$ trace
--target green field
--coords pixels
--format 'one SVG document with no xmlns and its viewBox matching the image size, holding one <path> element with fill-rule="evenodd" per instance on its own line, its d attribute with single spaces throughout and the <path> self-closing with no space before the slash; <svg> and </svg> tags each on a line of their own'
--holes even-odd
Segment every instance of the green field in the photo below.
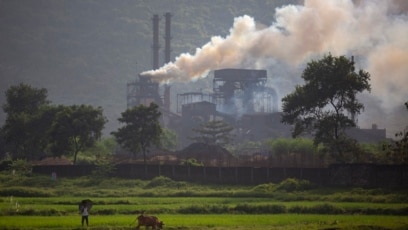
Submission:
<svg viewBox="0 0 408 230">
<path fill-rule="evenodd" d="M 309 214 L 305 215 L 287 214 L 280 214 L 272 215 L 262 214 L 254 215 L 232 214 L 210 214 L 200 215 L 194 214 L 186 215 L 174 214 L 176 215 L 164 214 L 158 217 L 165 222 L 165 229 L 407 229 L 408 225 L 408 217 L 365 215 L 321 215 Z M 9 216 L 0 218 L 0 226 L 4 229 L 81 229 L 80 216 Z M 136 216 L 128 215 L 104 215 L 102 216 L 90 216 L 90 225 L 88 229 L 130 229 L 135 227 L 134 221 Z"/>
<path fill-rule="evenodd" d="M 108 179 L 83 177 L 72 179 L 61 178 L 57 181 L 51 181 L 49 177 L 34 175 L 25 176 L 21 175 L 11 177 L 6 174 L 0 174 L 0 229 L 81 229 L 81 218 L 78 211 L 78 203 L 83 199 L 90 198 L 94 204 L 90 213 L 90 229 L 131 229 L 135 227 L 135 218 L 143 211 L 147 214 L 155 215 L 165 223 L 165 229 L 408 229 L 408 199 L 406 190 L 347 188 L 325 188 L 314 186 L 303 181 L 289 180 L 276 184 L 266 184 L 249 186 L 198 184 L 175 181 L 161 177 L 148 181 L 113 178 Z"/>
</svg>

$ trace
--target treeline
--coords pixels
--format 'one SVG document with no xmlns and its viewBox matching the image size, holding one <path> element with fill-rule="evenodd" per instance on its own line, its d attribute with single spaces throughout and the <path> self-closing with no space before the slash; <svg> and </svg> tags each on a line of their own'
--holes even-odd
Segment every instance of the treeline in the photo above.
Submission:
<svg viewBox="0 0 408 230">
<path fill-rule="evenodd" d="M 270 139 L 260 142 L 249 142 L 227 147 L 232 152 L 237 156 L 238 165 L 246 165 L 262 167 L 326 167 L 333 163 L 337 163 L 336 159 L 324 149 L 322 145 L 316 146 L 310 138 L 279 138 L 275 139 Z M 393 159 L 390 154 L 392 153 L 390 146 L 391 146 L 390 142 L 384 141 L 376 143 L 358 143 L 356 148 L 358 151 L 346 155 L 348 163 L 361 163 L 388 164 L 401 163 L 401 162 Z"/>
<path fill-rule="evenodd" d="M 131 141 L 126 144 L 133 147 L 133 153 L 141 152 L 141 146 L 150 140 L 154 140 L 149 145 L 160 146 L 177 157 L 175 149 L 177 142 L 177 137 L 173 131 L 156 126 L 157 135 L 144 139 L 127 135 L 127 131 L 122 133 L 123 137 L 116 137 L 100 138 L 106 119 L 103 115 L 103 109 L 85 105 L 76 105 L 68 106 L 51 104 L 47 99 L 47 89 L 37 89 L 25 84 L 11 87 L 6 93 L 8 102 L 2 107 L 8 116 L 5 124 L 0 130 L 0 152 L 1 160 L 9 163 L 14 160 L 14 169 L 25 168 L 24 163 L 15 159 L 34 161 L 47 157 L 56 157 L 67 156 L 74 164 L 78 163 L 78 154 L 80 164 L 101 164 L 107 167 L 113 163 L 112 158 L 118 150 L 118 138 L 122 138 L 122 145 L 125 144 L 124 140 L 138 140 L 142 142 Z M 336 158 L 326 150 L 322 144 L 316 145 L 312 139 L 306 138 L 277 138 L 257 142 L 229 143 L 225 147 L 231 154 L 230 158 L 218 158 L 215 153 L 208 152 L 204 158 L 179 158 L 174 162 L 167 162 L 157 158 L 157 154 L 154 150 L 147 155 L 147 145 L 144 151 L 145 162 L 156 163 L 162 163 L 216 166 L 240 165 L 266 167 L 324 167 L 338 162 Z M 345 154 L 348 163 L 365 163 L 398 164 L 407 163 L 407 132 L 402 131 L 395 135 L 400 139 L 391 142 L 385 141 L 374 144 L 358 143 L 352 152 Z M 127 128 L 140 129 L 131 125 L 132 118 L 137 118 L 141 110 L 134 108 L 123 113 L 126 123 Z M 156 111 L 157 107 L 153 105 L 152 110 Z M 118 134 L 119 130 L 111 134 Z M 149 106 L 144 108 L 149 111 Z M 131 118 L 126 121 L 125 117 Z M 137 119 L 133 123 L 137 124 Z"/>
<path fill-rule="evenodd" d="M 6 92 L 6 102 L 3 107 L 4 111 L 7 115 L 4 126 L 0 130 L 2 146 L 0 150 L 2 154 L 8 153 L 14 159 L 18 159 L 37 160 L 49 156 L 58 157 L 64 155 L 72 155 L 74 164 L 75 163 L 79 152 L 94 146 L 101 137 L 104 125 L 107 121 L 103 114 L 103 109 L 100 107 L 95 107 L 88 105 L 73 105 L 69 106 L 61 105 L 53 105 L 47 98 L 47 90 L 34 88 L 26 84 L 20 83 L 19 85 L 10 87 Z"/>
<path fill-rule="evenodd" d="M 267 158 L 262 157 L 262 151 L 259 156 L 261 161 L 274 159 L 279 164 L 290 164 L 296 167 L 302 167 L 308 163 L 323 165 L 328 162 L 343 163 L 408 163 L 408 130 L 406 129 L 396 134 L 397 141 L 380 143 L 376 146 L 364 145 L 349 136 L 345 130 L 356 126 L 356 120 L 349 114 L 358 115 L 365 106 L 355 98 L 357 93 L 370 90 L 370 74 L 362 70 L 355 72 L 354 62 L 343 56 L 335 57 L 330 54 L 317 61 L 309 62 L 302 76 L 305 81 L 304 85 L 296 87 L 294 91 L 282 98 L 283 108 L 281 122 L 292 126 L 292 140 L 277 139 L 264 142 Z M 11 153 L 13 158 L 23 158 L 32 160 L 47 156 L 71 155 L 75 165 L 78 153 L 93 147 L 100 138 L 107 120 L 101 107 L 95 107 L 88 105 L 53 105 L 47 98 L 47 90 L 34 88 L 21 82 L 20 85 L 10 87 L 6 92 L 6 102 L 2 108 L 7 115 L 6 121 L 0 132 L 2 147 L 0 153 Z M 176 136 L 169 130 L 165 131 L 160 122 L 161 113 L 158 105 L 153 102 L 148 106 L 142 104 L 125 110 L 117 120 L 124 125 L 111 133 L 120 147 L 133 154 L 143 153 L 143 162 L 147 164 L 147 154 L 153 146 L 160 146 L 168 149 L 176 147 Z M 221 118 L 213 120 L 204 120 L 196 127 L 190 127 L 198 136 L 192 138 L 195 142 L 215 146 L 230 146 L 231 152 L 237 153 L 239 149 L 233 139 L 233 128 Z M 211 148 L 206 148 L 205 156 L 210 162 L 217 158 L 211 155 Z M 225 157 L 217 159 L 219 165 L 225 165 Z M 303 139 L 310 136 L 312 140 Z M 408 111 L 408 101 L 405 105 Z M 332 76 L 336 76 L 335 82 Z"/>
<path fill-rule="evenodd" d="M 107 121 L 102 108 L 89 105 L 54 105 L 47 98 L 47 92 L 45 88 L 37 89 L 21 82 L 18 86 L 11 86 L 6 92 L 6 102 L 2 107 L 7 116 L 5 123 L 0 130 L 0 155 L 2 160 L 11 161 L 19 159 L 30 161 L 36 161 L 48 157 L 58 157 L 65 156 L 72 159 L 73 165 L 77 163 L 78 154 L 82 153 L 85 158 L 90 157 L 86 163 L 106 163 L 115 151 L 118 144 L 131 153 L 142 153 L 146 160 L 146 153 L 152 145 L 159 146 L 169 149 L 175 149 L 175 133 L 161 127 L 159 121 L 161 114 L 157 105 L 153 103 L 149 106 L 140 105 L 126 110 L 118 120 L 126 125 L 111 133 L 112 137 L 102 139 L 102 131 Z"/>
</svg>

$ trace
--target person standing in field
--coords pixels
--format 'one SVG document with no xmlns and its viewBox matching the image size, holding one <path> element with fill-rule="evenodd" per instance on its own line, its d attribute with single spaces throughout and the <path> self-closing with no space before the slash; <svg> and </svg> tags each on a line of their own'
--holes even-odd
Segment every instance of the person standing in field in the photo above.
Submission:
<svg viewBox="0 0 408 230">
<path fill-rule="evenodd" d="M 85 220 L 86 222 L 87 227 L 88 225 L 88 215 L 89 217 L 88 208 L 86 205 L 86 204 L 83 204 L 81 207 L 81 214 L 82 218 L 81 221 L 83 227 L 84 225 Z"/>
</svg>

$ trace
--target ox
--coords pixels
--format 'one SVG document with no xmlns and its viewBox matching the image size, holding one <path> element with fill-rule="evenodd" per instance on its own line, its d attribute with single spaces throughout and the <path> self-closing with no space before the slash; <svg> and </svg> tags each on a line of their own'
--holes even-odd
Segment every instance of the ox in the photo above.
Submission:
<svg viewBox="0 0 408 230">
<path fill-rule="evenodd" d="M 145 226 L 146 230 L 148 227 L 152 227 L 152 229 L 156 229 L 157 228 L 161 230 L 164 224 L 161 220 L 160 222 L 159 219 L 155 216 L 147 216 L 143 214 L 142 214 L 137 217 L 138 223 L 138 224 L 136 227 L 136 229 L 140 229 L 140 226 Z"/>
</svg>

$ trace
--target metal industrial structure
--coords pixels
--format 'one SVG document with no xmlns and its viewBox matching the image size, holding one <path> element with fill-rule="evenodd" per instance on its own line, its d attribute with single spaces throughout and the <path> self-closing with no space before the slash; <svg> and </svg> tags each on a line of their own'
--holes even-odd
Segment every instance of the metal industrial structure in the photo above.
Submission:
<svg viewBox="0 0 408 230">
<path fill-rule="evenodd" d="M 162 125 L 175 131 L 179 139 L 179 148 L 183 148 L 191 144 L 191 138 L 194 134 L 192 129 L 205 122 L 212 120 L 223 120 L 234 127 L 237 142 L 252 141 L 258 141 L 267 138 L 290 137 L 290 127 L 281 123 L 281 114 L 278 110 L 278 96 L 274 88 L 267 86 L 268 79 L 266 70 L 246 69 L 221 69 L 213 71 L 213 92 L 209 93 L 197 92 L 188 92 L 177 94 L 176 111 L 171 111 L 171 106 L 170 84 L 161 86 L 146 76 L 139 75 L 138 79 L 127 84 L 127 108 L 142 104 L 149 105 L 152 101 L 159 105 L 162 115 Z M 158 15 L 153 16 L 153 69 L 159 69 L 159 23 L 160 19 Z M 171 13 L 165 13 L 165 34 L 164 63 L 170 62 L 171 56 Z"/>
<path fill-rule="evenodd" d="M 142 104 L 148 106 L 152 102 L 154 102 L 160 106 L 163 106 L 163 101 L 159 93 L 159 84 L 153 81 L 148 77 L 143 76 L 139 76 L 139 79 L 128 83 L 127 86 L 127 107 L 130 108 Z"/>
<path fill-rule="evenodd" d="M 277 96 L 275 90 L 266 86 L 267 80 L 267 70 L 241 69 L 222 69 L 214 71 L 213 88 L 214 96 L 214 100 L 220 110 L 229 113 L 251 113 L 264 112 L 266 113 L 277 112 Z"/>
<path fill-rule="evenodd" d="M 239 69 L 222 69 L 214 71 L 213 88 L 213 93 L 191 92 L 177 94 L 177 103 L 175 112 L 171 111 L 171 104 L 170 85 L 168 84 L 161 86 L 156 82 L 152 81 L 149 77 L 139 75 L 138 79 L 127 84 L 127 104 L 128 108 L 142 104 L 149 105 L 152 101 L 159 105 L 162 113 L 162 119 L 163 125 L 176 131 L 179 137 L 180 147 L 186 147 L 190 142 L 189 137 L 193 134 L 191 129 L 203 122 L 216 119 L 223 119 L 238 130 L 251 136 L 251 139 L 263 137 L 254 136 L 254 133 L 259 133 L 263 135 L 269 135 L 269 131 L 256 131 L 248 130 L 249 125 L 242 121 L 250 121 L 252 125 L 259 127 L 271 127 L 274 125 L 256 125 L 257 118 L 262 117 L 261 122 L 265 123 L 265 116 L 277 117 L 273 113 L 277 113 L 277 96 L 274 89 L 266 86 L 267 80 L 267 70 Z M 153 42 L 152 46 L 153 58 L 152 68 L 157 70 L 160 66 L 159 61 L 159 53 L 161 47 L 159 43 L 159 26 L 160 18 L 157 14 L 152 17 L 153 27 Z M 165 13 L 164 58 L 164 63 L 170 62 L 171 58 L 171 13 Z M 279 123 L 278 119 L 266 118 L 266 120 Z M 236 117 L 238 113 L 241 117 Z M 238 135 L 242 137 L 245 135 Z"/>
</svg>

